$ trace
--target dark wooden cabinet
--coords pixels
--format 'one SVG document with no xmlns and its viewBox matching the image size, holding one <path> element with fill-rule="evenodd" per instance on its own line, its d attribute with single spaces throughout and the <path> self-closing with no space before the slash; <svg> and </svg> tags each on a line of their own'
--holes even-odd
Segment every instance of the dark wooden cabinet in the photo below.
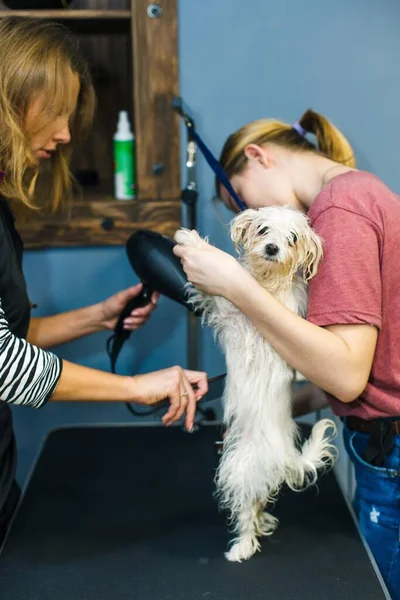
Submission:
<svg viewBox="0 0 400 600">
<path fill-rule="evenodd" d="M 54 215 L 33 213 L 27 222 L 21 223 L 19 228 L 27 248 L 100 245 L 121 245 L 136 228 L 149 228 L 172 236 L 181 223 L 180 183 L 179 118 L 172 109 L 172 98 L 179 95 L 178 75 L 177 26 L 177 0 L 163 0 L 153 4 L 144 0 L 74 0 L 67 8 L 60 10 L 10 10 L 0 1 L 0 18 L 10 14 L 56 20 L 63 23 L 78 35 L 82 52 L 89 62 L 97 95 L 98 105 L 93 129 L 85 143 L 74 152 L 72 171 L 81 183 L 76 188 L 73 203 L 69 210 Z M 128 110 L 136 140 L 137 196 L 135 200 L 125 201 L 113 199 L 113 139 L 120 110 Z"/>
</svg>

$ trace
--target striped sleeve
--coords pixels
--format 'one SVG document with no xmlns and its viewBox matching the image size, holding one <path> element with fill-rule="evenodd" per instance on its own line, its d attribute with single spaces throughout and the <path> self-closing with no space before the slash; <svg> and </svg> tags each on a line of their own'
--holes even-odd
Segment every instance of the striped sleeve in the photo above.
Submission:
<svg viewBox="0 0 400 600">
<path fill-rule="evenodd" d="M 62 360 L 52 353 L 41 349 L 16 336 L 11 332 L 0 302 L 0 400 L 9 403 L 20 405 L 28 405 L 34 408 L 39 408 L 49 400 L 59 381 L 62 369 Z"/>
</svg>

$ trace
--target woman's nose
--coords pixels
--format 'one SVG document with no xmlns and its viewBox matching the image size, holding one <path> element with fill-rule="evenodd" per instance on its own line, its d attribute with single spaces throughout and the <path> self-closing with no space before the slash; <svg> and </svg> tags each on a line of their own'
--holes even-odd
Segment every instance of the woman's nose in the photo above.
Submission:
<svg viewBox="0 0 400 600">
<path fill-rule="evenodd" d="M 53 137 L 54 141 L 55 142 L 59 144 L 68 144 L 71 140 L 71 135 L 68 122 L 66 123 L 63 128 L 59 129 L 55 134 Z"/>
</svg>

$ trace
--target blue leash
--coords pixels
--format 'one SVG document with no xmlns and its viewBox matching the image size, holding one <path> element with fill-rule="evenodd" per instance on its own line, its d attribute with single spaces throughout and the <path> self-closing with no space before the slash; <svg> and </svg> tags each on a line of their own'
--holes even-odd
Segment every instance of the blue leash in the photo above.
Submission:
<svg viewBox="0 0 400 600">
<path fill-rule="evenodd" d="M 211 152 L 194 128 L 192 133 L 195 140 L 198 146 L 206 161 L 218 179 L 220 183 L 224 186 L 237 205 L 240 209 L 242 211 L 246 210 L 246 206 L 235 191 L 232 186 L 225 172 L 220 163 Z"/>
<path fill-rule="evenodd" d="M 175 97 L 172 101 L 172 106 L 174 110 L 176 110 L 183 119 L 187 128 L 189 140 L 195 141 L 202 154 L 219 181 L 226 189 L 241 211 L 248 209 L 245 204 L 234 190 L 224 170 L 219 162 L 204 142 L 196 130 L 194 121 L 183 109 L 183 102 L 181 97 Z"/>
</svg>

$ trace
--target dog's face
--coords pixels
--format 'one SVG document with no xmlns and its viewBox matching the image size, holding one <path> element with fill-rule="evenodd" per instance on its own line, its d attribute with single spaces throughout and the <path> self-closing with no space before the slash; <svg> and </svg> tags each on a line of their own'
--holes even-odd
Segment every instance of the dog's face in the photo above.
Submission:
<svg viewBox="0 0 400 600">
<path fill-rule="evenodd" d="M 262 269 L 272 272 L 290 274 L 294 273 L 301 267 L 305 279 L 309 280 L 316 274 L 319 262 L 322 256 L 322 244 L 320 239 L 310 226 L 306 215 L 292 207 L 277 207 L 273 206 L 256 210 L 250 209 L 243 212 L 234 219 L 231 224 L 231 237 L 236 247 L 240 246 L 253 264 L 262 265 Z"/>
</svg>

